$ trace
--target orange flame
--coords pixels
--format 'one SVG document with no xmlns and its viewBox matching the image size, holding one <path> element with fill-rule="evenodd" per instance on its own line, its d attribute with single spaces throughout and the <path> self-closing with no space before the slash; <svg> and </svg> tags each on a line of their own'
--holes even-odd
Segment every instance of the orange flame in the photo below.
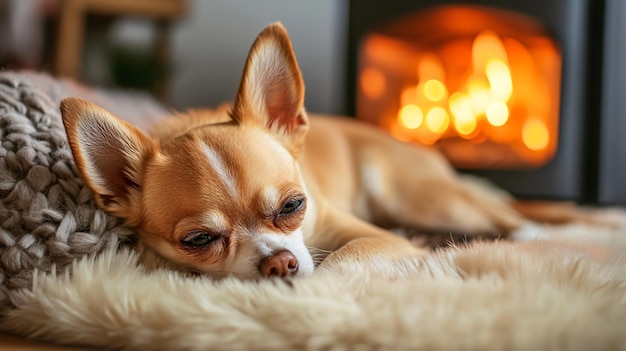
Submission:
<svg viewBox="0 0 626 351">
<path fill-rule="evenodd" d="M 524 98 L 526 86 L 535 86 L 531 83 L 523 84 L 519 95 L 514 85 L 514 79 L 505 44 L 493 31 L 483 31 L 474 38 L 472 46 L 472 69 L 466 81 L 458 90 L 450 92 L 446 82 L 446 72 L 440 58 L 433 54 L 424 55 L 419 61 L 417 72 L 418 84 L 404 87 L 402 92 L 397 120 L 402 127 L 411 131 L 420 142 L 430 144 L 450 132 L 463 138 L 472 138 L 479 134 L 499 134 L 494 140 L 521 140 L 528 150 L 539 151 L 548 148 L 550 137 L 549 129 L 544 121 L 536 117 L 528 118 L 522 125 L 521 131 L 506 127 L 512 118 L 511 105 L 515 99 Z M 545 99 L 540 102 L 541 107 L 546 105 Z M 514 50 L 522 50 L 519 45 Z"/>
</svg>

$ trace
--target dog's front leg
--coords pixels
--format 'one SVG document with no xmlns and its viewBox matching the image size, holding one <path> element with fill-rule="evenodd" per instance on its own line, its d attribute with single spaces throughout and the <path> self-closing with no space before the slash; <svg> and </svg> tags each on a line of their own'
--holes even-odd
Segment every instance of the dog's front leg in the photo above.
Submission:
<svg viewBox="0 0 626 351">
<path fill-rule="evenodd" d="M 428 251 L 414 246 L 406 239 L 363 221 L 347 213 L 334 209 L 328 208 L 321 212 L 316 224 L 315 231 L 309 241 L 309 245 L 332 252 L 321 262 L 320 267 L 329 267 L 342 261 L 348 260 L 360 262 L 365 262 L 378 257 L 393 259 L 410 256 L 422 256 Z"/>
</svg>

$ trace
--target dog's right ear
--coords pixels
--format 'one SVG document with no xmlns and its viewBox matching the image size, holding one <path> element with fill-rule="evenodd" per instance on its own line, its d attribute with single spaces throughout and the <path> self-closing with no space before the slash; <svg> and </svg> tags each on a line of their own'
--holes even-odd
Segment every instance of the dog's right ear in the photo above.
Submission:
<svg viewBox="0 0 626 351">
<path fill-rule="evenodd" d="M 138 129 L 116 117 L 103 109 L 89 102 L 76 98 L 67 98 L 61 102 L 61 111 L 65 128 L 76 165 L 83 179 L 92 191 L 96 203 L 105 211 L 131 221 L 139 219 L 141 210 L 138 206 L 146 163 L 150 159 L 155 156 L 158 151 L 158 144 Z"/>
<path fill-rule="evenodd" d="M 273 23 L 264 29 L 258 36 L 251 48 L 246 62 L 242 78 L 234 104 L 232 117 L 238 123 L 256 123 L 266 127 L 282 140 L 284 145 L 295 155 L 299 153 L 309 126 L 308 118 L 304 109 L 304 84 L 288 34 L 284 27 L 279 23 Z"/>
</svg>

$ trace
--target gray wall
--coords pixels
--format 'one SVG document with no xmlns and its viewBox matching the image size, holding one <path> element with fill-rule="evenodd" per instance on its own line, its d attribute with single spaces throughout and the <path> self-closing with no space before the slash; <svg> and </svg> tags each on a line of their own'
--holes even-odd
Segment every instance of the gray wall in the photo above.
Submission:
<svg viewBox="0 0 626 351">
<path fill-rule="evenodd" d="M 344 102 L 343 86 L 347 19 L 346 14 L 347 0 L 318 0 L 314 1 L 270 0 L 259 1 L 253 0 L 190 0 L 188 17 L 176 26 L 173 36 L 172 56 L 174 64 L 170 95 L 174 106 L 179 108 L 209 106 L 233 99 L 237 89 L 248 50 L 256 36 L 268 23 L 281 20 L 289 32 L 306 83 L 306 106 L 309 111 L 335 113 L 342 110 Z"/>
<path fill-rule="evenodd" d="M 180 109 L 195 107 L 210 107 L 233 99 L 239 83 L 248 50 L 259 32 L 271 22 L 281 21 L 288 30 L 306 85 L 306 106 L 309 111 L 329 113 L 340 113 L 344 106 L 344 67 L 347 33 L 347 0 L 320 0 L 310 1 L 278 0 L 188 0 L 189 7 L 188 14 L 173 27 L 171 46 L 172 67 L 169 96 L 174 107 Z M 154 38 L 154 23 L 140 19 L 126 19 L 116 22 L 109 33 L 109 40 L 140 47 L 149 46 Z M 95 37 L 91 41 L 94 47 L 86 51 L 90 53 L 86 65 L 87 81 L 107 82 L 106 66 L 101 60 L 105 56 L 97 44 L 104 39 Z"/>
</svg>

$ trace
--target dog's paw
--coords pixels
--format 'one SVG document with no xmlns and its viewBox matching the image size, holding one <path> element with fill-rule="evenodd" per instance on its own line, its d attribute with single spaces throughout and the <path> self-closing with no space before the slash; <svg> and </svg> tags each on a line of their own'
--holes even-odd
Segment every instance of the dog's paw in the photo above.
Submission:
<svg viewBox="0 0 626 351">
<path fill-rule="evenodd" d="M 516 241 L 546 240 L 550 240 L 550 234 L 546 231 L 546 227 L 537 223 L 532 222 L 528 221 L 523 223 L 521 227 L 514 231 L 510 234 L 509 239 Z"/>
<path fill-rule="evenodd" d="M 621 208 L 586 208 L 583 210 L 587 213 L 586 220 L 591 224 L 602 225 L 613 228 L 617 229 L 621 228 L 626 229 L 626 210 Z"/>
<path fill-rule="evenodd" d="M 509 238 L 514 241 L 545 241 L 589 245 L 597 245 L 618 251 L 626 249 L 626 227 L 620 221 L 613 221 L 615 217 L 607 217 L 612 221 L 581 221 L 558 224 L 545 224 L 530 222 L 526 222 L 517 230 L 513 232 Z"/>
</svg>

